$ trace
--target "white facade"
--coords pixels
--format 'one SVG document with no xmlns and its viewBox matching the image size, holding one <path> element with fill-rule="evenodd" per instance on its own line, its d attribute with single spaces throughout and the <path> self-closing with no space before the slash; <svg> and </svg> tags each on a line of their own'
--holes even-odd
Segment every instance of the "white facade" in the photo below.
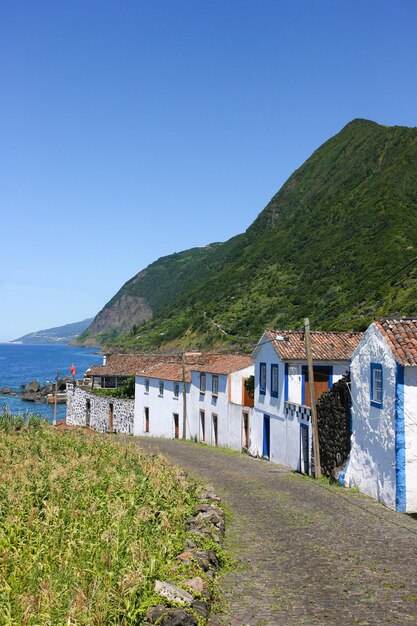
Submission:
<svg viewBox="0 0 417 626">
<path fill-rule="evenodd" d="M 250 450 L 251 454 L 267 458 L 271 461 L 284 465 L 292 469 L 309 473 L 311 444 L 311 417 L 309 407 L 305 406 L 304 390 L 307 361 L 284 361 L 279 357 L 272 344 L 264 333 L 254 353 L 255 363 L 255 402 L 253 438 Z M 326 368 L 329 376 L 329 387 L 347 372 L 349 365 L 348 361 L 322 361 L 314 363 L 314 367 Z M 276 390 L 272 390 L 273 376 L 277 376 Z M 263 389 L 261 385 L 262 367 L 265 372 Z M 274 368 L 277 374 L 273 373 Z"/>
<path fill-rule="evenodd" d="M 417 367 L 401 367 L 396 361 L 383 335 L 374 323 L 368 329 L 352 356 L 351 366 L 352 420 L 351 451 L 344 477 L 344 484 L 349 487 L 357 487 L 362 492 L 399 511 L 417 512 Z M 380 400 L 376 402 L 372 387 L 372 373 L 376 368 L 380 370 L 381 384 L 382 388 Z"/>
<path fill-rule="evenodd" d="M 405 442 L 405 464 L 406 506 L 406 512 L 417 512 L 417 367 L 404 367 L 404 410 Z"/>
<path fill-rule="evenodd" d="M 135 377 L 135 405 L 134 434 L 140 436 L 148 436 L 172 438 L 182 438 L 183 434 L 183 382 L 139 376 Z M 187 382 L 186 389 L 187 415 L 190 398 L 190 386 Z M 187 438 L 189 438 L 190 424 L 188 419 L 187 424 Z"/>
<path fill-rule="evenodd" d="M 246 418 L 249 430 L 247 439 L 251 439 L 250 429 L 252 420 L 252 411 L 250 407 L 244 407 L 242 397 L 243 380 L 253 374 L 254 368 L 252 366 L 227 374 L 215 374 L 207 372 L 191 371 L 191 380 L 190 405 L 189 411 L 190 419 L 190 438 L 197 438 L 198 442 L 225 447 L 237 450 L 242 449 L 245 437 L 244 428 Z M 213 388 L 213 378 L 218 379 Z"/>
</svg>

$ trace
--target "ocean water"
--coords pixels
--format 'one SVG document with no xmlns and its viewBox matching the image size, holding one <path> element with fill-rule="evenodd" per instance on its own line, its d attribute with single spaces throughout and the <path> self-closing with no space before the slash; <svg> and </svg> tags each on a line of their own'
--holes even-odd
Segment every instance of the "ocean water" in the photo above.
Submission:
<svg viewBox="0 0 417 626">
<path fill-rule="evenodd" d="M 72 347 L 65 345 L 36 345 L 14 344 L 0 344 L 0 390 L 4 387 L 9 387 L 15 391 L 20 391 L 21 387 L 32 380 L 36 380 L 42 385 L 49 381 L 54 382 L 57 370 L 60 377 L 71 375 L 70 369 L 73 362 L 76 368 L 76 378 L 82 378 L 86 369 L 90 366 L 102 363 L 102 356 L 97 348 L 86 348 Z M 20 397 L 0 394 L 0 412 L 6 404 L 12 412 L 23 414 L 28 410 L 33 413 L 38 413 L 49 419 L 53 419 L 53 405 L 22 401 Z M 57 404 L 57 419 L 65 419 L 66 409 L 66 404 Z"/>
</svg>

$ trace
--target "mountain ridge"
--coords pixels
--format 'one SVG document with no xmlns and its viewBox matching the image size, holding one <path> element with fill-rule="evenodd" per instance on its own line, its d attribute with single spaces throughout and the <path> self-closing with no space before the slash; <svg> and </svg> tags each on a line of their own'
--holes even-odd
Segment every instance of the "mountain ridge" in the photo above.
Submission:
<svg viewBox="0 0 417 626">
<path fill-rule="evenodd" d="M 38 344 L 58 344 L 69 343 L 75 339 L 79 335 L 90 326 L 94 318 L 88 318 L 79 322 L 71 323 L 62 326 L 50 328 L 32 332 L 10 342 L 11 343 Z"/>
<path fill-rule="evenodd" d="M 308 315 L 317 329 L 364 329 L 372 317 L 396 313 L 410 314 L 416 310 L 416 279 L 414 266 L 410 267 L 405 280 L 400 274 L 392 284 L 383 280 L 417 255 L 417 193 L 414 182 L 417 171 L 417 128 L 382 126 L 369 120 L 357 119 L 348 123 L 339 133 L 322 144 L 287 180 L 245 232 L 223 243 L 210 245 L 201 257 L 179 253 L 188 259 L 179 275 L 166 256 L 145 269 L 162 263 L 159 284 L 152 284 L 149 293 L 159 293 L 152 317 L 138 328 L 125 329 L 124 334 L 114 327 L 100 336 L 99 341 L 112 343 L 126 349 L 167 349 L 184 345 L 206 348 L 224 346 L 246 347 L 258 337 L 265 326 L 297 328 Z M 164 299 L 159 292 L 165 292 L 174 274 L 180 287 Z M 83 341 L 96 336 L 88 331 L 79 338 Z"/>
</svg>

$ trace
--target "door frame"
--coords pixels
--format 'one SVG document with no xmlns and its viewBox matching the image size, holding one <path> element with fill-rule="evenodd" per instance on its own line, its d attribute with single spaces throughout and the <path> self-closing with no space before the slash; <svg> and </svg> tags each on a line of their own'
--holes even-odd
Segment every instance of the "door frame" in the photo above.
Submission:
<svg viewBox="0 0 417 626">
<path fill-rule="evenodd" d="M 263 443 L 262 454 L 263 458 L 270 460 L 271 453 L 270 444 L 270 416 L 264 413 L 263 420 Z"/>
<path fill-rule="evenodd" d="M 213 445 L 217 447 L 218 445 L 218 414 L 216 413 L 212 413 L 212 445 Z"/>
<path fill-rule="evenodd" d="M 325 365 L 319 365 L 316 363 L 313 367 L 313 377 L 314 375 L 314 370 L 324 370 L 328 375 L 328 389 L 332 388 L 333 382 L 333 366 Z M 306 378 L 308 374 L 308 365 L 302 365 L 301 388 L 301 404 L 305 407 L 305 388 Z"/>
<path fill-rule="evenodd" d="M 310 476 L 310 454 L 309 452 L 310 448 L 309 425 L 302 423 L 300 423 L 300 472 Z M 305 436 L 305 432 L 307 436 L 307 459 L 304 458 L 303 436 Z"/>
<path fill-rule="evenodd" d="M 199 411 L 199 439 L 200 443 L 205 443 L 206 441 L 206 429 L 205 414 L 205 410 L 201 409 Z"/>
<path fill-rule="evenodd" d="M 177 413 L 173 413 L 174 431 L 174 438 L 179 439 L 179 414 Z"/>
<path fill-rule="evenodd" d="M 249 412 L 247 411 L 242 411 L 242 449 L 247 450 L 248 450 L 249 446 L 249 434 L 250 430 L 249 419 Z M 246 420 L 246 430 L 245 427 L 245 418 Z"/>
</svg>

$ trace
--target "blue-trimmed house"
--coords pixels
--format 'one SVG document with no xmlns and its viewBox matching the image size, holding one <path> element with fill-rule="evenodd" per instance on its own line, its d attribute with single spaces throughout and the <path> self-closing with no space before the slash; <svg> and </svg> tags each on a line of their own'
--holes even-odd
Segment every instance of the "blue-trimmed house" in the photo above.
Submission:
<svg viewBox="0 0 417 626">
<path fill-rule="evenodd" d="M 352 356 L 351 365 L 352 425 L 351 452 L 343 478 L 345 486 L 355 487 L 393 509 L 403 512 L 417 512 L 417 319 L 385 319 L 374 320 L 367 330 Z"/>
<path fill-rule="evenodd" d="M 266 329 L 252 354 L 255 361 L 254 424 L 250 452 L 303 473 L 310 473 L 311 459 L 311 416 L 305 339 L 303 331 L 279 331 Z M 344 332 L 311 332 L 311 338 L 316 398 L 326 391 L 347 372 L 351 355 L 362 337 L 362 333 Z"/>
</svg>

